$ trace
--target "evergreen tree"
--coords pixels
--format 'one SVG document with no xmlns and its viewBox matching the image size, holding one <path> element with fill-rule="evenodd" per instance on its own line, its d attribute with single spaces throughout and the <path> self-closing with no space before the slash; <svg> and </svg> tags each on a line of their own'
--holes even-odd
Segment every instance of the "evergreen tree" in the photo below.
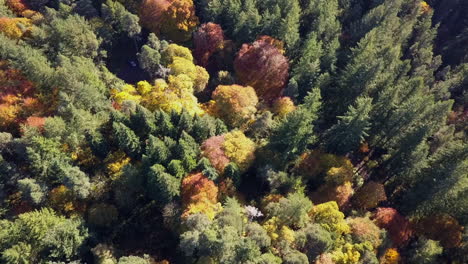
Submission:
<svg viewBox="0 0 468 264">
<path fill-rule="evenodd" d="M 351 151 L 356 150 L 361 142 L 362 143 L 365 137 L 368 136 L 367 132 L 369 128 L 369 114 L 372 108 L 372 98 L 360 97 L 356 101 L 356 107 L 350 106 L 348 112 L 343 116 L 338 117 L 339 121 L 327 131 L 325 133 L 325 142 L 323 143 L 327 152 L 339 155 L 344 155 Z"/>
<path fill-rule="evenodd" d="M 309 144 L 315 143 L 316 137 L 314 131 L 314 122 L 318 119 L 318 114 L 321 104 L 320 100 L 321 100 L 320 92 L 316 87 L 307 97 L 304 104 L 298 107 L 298 109 L 291 113 L 273 128 L 272 134 L 269 140 L 268 147 L 272 150 L 280 154 L 283 162 L 285 164 L 304 152 L 308 148 Z"/>
<path fill-rule="evenodd" d="M 120 148 L 130 156 L 134 157 L 138 157 L 140 154 L 141 147 L 140 146 L 140 141 L 139 139 L 132 130 L 123 124 L 119 122 L 113 122 L 112 127 L 116 142 L 119 147 Z"/>
</svg>

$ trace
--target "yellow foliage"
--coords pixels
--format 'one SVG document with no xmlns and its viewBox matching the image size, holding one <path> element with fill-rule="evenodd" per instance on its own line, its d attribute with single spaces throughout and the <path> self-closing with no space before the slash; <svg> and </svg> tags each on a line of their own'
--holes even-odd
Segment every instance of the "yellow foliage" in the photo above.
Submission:
<svg viewBox="0 0 468 264">
<path fill-rule="evenodd" d="M 384 255 L 382 256 L 380 260 L 380 264 L 398 264 L 400 260 L 400 255 L 396 248 L 390 248 L 386 250 Z"/>
<path fill-rule="evenodd" d="M 141 81 L 137 83 L 137 90 L 140 95 L 144 96 L 148 94 L 153 88 L 147 81 Z"/>
<path fill-rule="evenodd" d="M 339 248 L 335 251 L 332 253 L 332 257 L 333 261 L 337 264 L 351 264 L 358 263 L 358 262 L 360 258 L 360 254 L 356 247 L 353 244 L 347 243 L 345 245 Z"/>
<path fill-rule="evenodd" d="M 121 176 L 123 167 L 130 163 L 131 159 L 123 152 L 122 151 L 118 151 L 113 153 L 106 158 L 107 168 L 108 173 L 111 179 L 114 180 L 118 179 Z"/>
<path fill-rule="evenodd" d="M 272 111 L 279 116 L 281 118 L 285 117 L 285 116 L 291 112 L 293 112 L 296 108 L 293 101 L 288 97 L 282 97 L 280 98 L 274 102 Z"/>
<path fill-rule="evenodd" d="M 421 9 L 421 13 L 426 14 L 424 13 L 429 13 L 432 9 L 430 5 L 426 2 L 425 1 L 421 1 L 420 4 Z"/>
<path fill-rule="evenodd" d="M 187 208 L 184 212 L 184 215 L 188 216 L 189 215 L 200 213 L 204 214 L 211 220 L 213 220 L 216 215 L 220 212 L 222 211 L 222 207 L 220 203 L 213 204 L 212 202 L 207 199 L 201 199 L 201 200 L 194 203 L 189 204 Z"/>
<path fill-rule="evenodd" d="M 244 171 L 250 167 L 255 158 L 254 154 L 256 146 L 254 142 L 244 135 L 244 133 L 238 130 L 236 130 L 231 132 L 224 135 L 225 139 L 223 146 L 224 153 L 229 159 L 231 161 L 237 164 L 242 171 Z"/>
<path fill-rule="evenodd" d="M 165 58 L 169 64 L 168 67 L 171 71 L 171 75 L 176 75 L 184 74 L 188 76 L 192 81 L 193 88 L 195 92 L 200 92 L 204 90 L 209 80 L 209 75 L 207 71 L 202 67 L 195 65 L 193 61 L 193 57 L 189 49 L 175 44 L 171 44 L 167 49 L 164 54 Z"/>
<path fill-rule="evenodd" d="M 145 81 L 138 82 L 136 89 L 133 85 L 127 84 L 119 91 L 112 89 L 111 94 L 115 102 L 120 105 L 123 101 L 128 100 L 134 101 L 140 103 L 151 111 L 161 109 L 168 112 L 172 111 L 181 112 L 183 108 L 193 115 L 198 115 L 205 114 L 193 93 L 202 91 L 206 86 L 210 76 L 204 68 L 197 66 L 193 63 L 193 57 L 189 49 L 175 44 L 170 44 L 163 54 L 163 60 L 168 66 L 171 71 L 171 75 L 169 75 L 167 81 L 163 79 L 159 79 L 155 80 L 154 86 Z"/>
<path fill-rule="evenodd" d="M 350 227 L 343 217 L 345 217 L 343 213 L 339 211 L 338 204 L 334 201 L 319 204 L 313 207 L 309 214 L 314 222 L 319 224 L 329 232 L 333 232 L 339 235 L 345 234 L 349 234 L 351 230 Z"/>
<path fill-rule="evenodd" d="M 263 225 L 263 227 L 267 232 L 268 236 L 274 241 L 278 239 L 279 238 L 278 229 L 278 218 L 275 216 L 266 221 Z"/>
<path fill-rule="evenodd" d="M 175 44 L 170 44 L 164 51 L 163 55 L 163 59 L 166 64 L 168 64 L 172 63 L 174 58 L 179 57 L 179 58 L 183 58 L 189 61 L 193 61 L 193 57 L 191 52 L 188 48 Z"/>
<path fill-rule="evenodd" d="M 56 210 L 64 213 L 68 215 L 73 215 L 84 212 L 84 207 L 77 202 L 74 198 L 72 191 L 65 186 L 61 185 L 49 191 L 49 205 Z"/>
<path fill-rule="evenodd" d="M 111 94 L 113 98 L 116 103 L 121 104 L 125 101 L 127 100 L 131 101 L 140 102 L 141 98 L 134 86 L 129 84 L 125 84 L 123 88 L 119 91 L 114 89 L 115 90 L 111 90 Z"/>
<path fill-rule="evenodd" d="M 290 243 L 293 243 L 295 240 L 295 232 L 293 230 L 286 226 L 282 226 L 281 231 L 281 237 Z"/>
</svg>

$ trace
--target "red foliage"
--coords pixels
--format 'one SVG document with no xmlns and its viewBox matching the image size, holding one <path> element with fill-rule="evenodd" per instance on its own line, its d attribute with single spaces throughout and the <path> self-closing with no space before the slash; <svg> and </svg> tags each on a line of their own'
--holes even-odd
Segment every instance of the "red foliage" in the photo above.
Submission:
<svg viewBox="0 0 468 264">
<path fill-rule="evenodd" d="M 6 0 L 6 4 L 11 10 L 17 14 L 21 14 L 22 12 L 27 10 L 28 9 L 29 9 L 27 4 L 26 4 L 24 0 Z"/>
<path fill-rule="evenodd" d="M 195 48 L 193 54 L 197 62 L 197 64 L 203 67 L 206 67 L 211 56 L 215 52 L 223 47 L 224 41 L 224 36 L 223 31 L 219 24 L 215 24 L 210 22 L 202 25 L 194 34 L 193 37 L 194 46 Z"/>
<path fill-rule="evenodd" d="M 413 233 L 410 222 L 406 218 L 400 214 L 395 209 L 391 208 L 378 208 L 374 216 L 374 220 L 379 227 L 386 229 L 388 233 L 395 246 L 399 247 L 405 244 L 409 239 Z"/>
<path fill-rule="evenodd" d="M 443 214 L 431 216 L 416 222 L 416 231 L 421 234 L 430 239 L 440 241 L 441 245 L 446 248 L 451 248 L 458 247 L 460 244 L 462 239 L 463 227 L 459 224 L 457 220 L 449 215 Z"/>
<path fill-rule="evenodd" d="M 263 38 L 254 42 L 253 44 L 244 44 L 238 53 L 234 63 L 234 68 L 237 76 L 242 84 L 245 85 L 254 87 L 258 96 L 263 99 L 270 102 L 281 96 L 283 90 L 288 78 L 288 71 L 289 67 L 288 60 L 282 53 L 282 51 Z"/>
<path fill-rule="evenodd" d="M 20 124 L 25 122 L 28 117 L 32 115 L 39 116 L 43 115 L 44 106 L 35 97 L 35 89 L 34 84 L 25 78 L 18 70 L 8 67 L 7 62 L 0 62 L 0 127 L 4 130 L 15 133 L 19 131 Z"/>
<path fill-rule="evenodd" d="M 216 136 L 208 139 L 201 145 L 202 155 L 208 159 L 209 159 L 213 167 L 219 172 L 223 172 L 225 167 L 227 166 L 230 161 L 228 157 L 226 156 L 222 147 L 225 140 L 224 135 Z"/>
</svg>

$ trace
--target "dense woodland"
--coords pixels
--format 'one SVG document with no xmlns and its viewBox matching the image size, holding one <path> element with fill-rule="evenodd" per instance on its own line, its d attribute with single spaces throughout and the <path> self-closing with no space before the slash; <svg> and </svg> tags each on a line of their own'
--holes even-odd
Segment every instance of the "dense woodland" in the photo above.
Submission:
<svg viewBox="0 0 468 264">
<path fill-rule="evenodd" d="M 300 264 L 408 264 L 468 263 L 468 0 L 225 0 L 0 0 L 0 264 L 50 263 L 147 264 L 191 263 Z"/>
</svg>

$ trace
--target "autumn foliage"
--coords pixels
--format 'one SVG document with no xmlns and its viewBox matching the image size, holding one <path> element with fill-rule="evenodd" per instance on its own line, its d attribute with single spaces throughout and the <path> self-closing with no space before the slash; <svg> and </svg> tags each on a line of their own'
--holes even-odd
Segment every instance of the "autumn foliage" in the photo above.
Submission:
<svg viewBox="0 0 468 264">
<path fill-rule="evenodd" d="M 374 216 L 374 220 L 379 227 L 386 229 L 389 235 L 395 246 L 400 246 L 406 243 L 412 235 L 413 233 L 410 222 L 406 218 L 400 214 L 395 209 L 391 208 L 378 208 Z"/>
<path fill-rule="evenodd" d="M 268 101 L 272 101 L 281 96 L 284 87 L 287 81 L 289 65 L 288 60 L 277 47 L 271 44 L 271 41 L 265 41 L 264 39 L 260 39 L 251 44 L 244 44 L 238 53 L 234 63 L 234 68 L 237 76 L 241 83 L 244 85 L 252 86 L 256 91 L 258 96 L 262 99 Z"/>
<path fill-rule="evenodd" d="M 250 167 L 255 158 L 254 151 L 255 153 L 255 143 L 244 135 L 241 131 L 236 130 L 229 133 L 219 136 L 212 137 L 208 139 L 202 144 L 201 148 L 203 156 L 209 159 L 214 168 L 220 173 L 222 173 L 229 162 L 236 163 L 243 172 Z"/>
<path fill-rule="evenodd" d="M 371 209 L 377 207 L 380 202 L 387 200 L 387 197 L 385 192 L 384 185 L 376 182 L 370 181 L 364 185 L 361 189 L 359 189 L 354 197 L 354 203 L 359 207 L 363 209 Z"/>
<path fill-rule="evenodd" d="M 341 185 L 336 186 L 334 185 L 324 185 L 311 195 L 311 200 L 315 203 L 323 203 L 331 201 L 335 201 L 341 209 L 347 206 L 349 201 L 354 193 L 351 182 L 348 181 Z"/>
<path fill-rule="evenodd" d="M 225 39 L 224 36 L 223 31 L 219 25 L 210 22 L 202 25 L 200 27 L 193 35 L 194 49 L 194 56 L 197 62 L 197 64 L 206 67 L 211 56 L 218 50 L 223 48 Z"/>
<path fill-rule="evenodd" d="M 6 62 L 0 62 L 0 125 L 6 130 L 10 132 L 19 132 L 19 126 L 32 116 L 41 116 L 44 111 L 44 107 L 36 97 L 34 84 L 28 80 L 17 70 L 9 67 Z M 33 117 L 29 122 L 33 126 L 37 125 L 42 126 L 44 121 Z"/>
<path fill-rule="evenodd" d="M 214 182 L 210 180 L 201 173 L 196 173 L 189 175 L 183 179 L 181 189 L 181 194 L 183 202 L 185 209 L 182 216 L 186 217 L 192 214 L 203 213 L 211 219 L 213 219 L 216 214 L 219 210 L 220 206 L 217 199 L 218 193 L 218 189 Z"/>
<path fill-rule="evenodd" d="M 151 31 L 157 34 L 162 34 L 176 41 L 184 41 L 188 40 L 198 23 L 198 19 L 195 14 L 195 8 L 192 0 L 144 0 L 140 7 L 140 17 L 142 25 L 149 29 Z"/>
<path fill-rule="evenodd" d="M 256 106 L 258 102 L 258 99 L 254 89 L 251 87 L 245 87 L 237 85 L 225 86 L 221 85 L 217 87 L 212 96 L 215 103 L 214 108 L 214 114 L 225 121 L 229 125 L 233 127 L 238 127 L 251 119 L 252 119 L 257 110 Z"/>
<path fill-rule="evenodd" d="M 459 246 L 462 240 L 463 228 L 456 219 L 446 214 L 441 214 L 439 215 L 429 216 L 420 220 L 415 223 L 416 231 L 421 234 L 430 239 L 440 241 L 441 245 L 446 248 L 453 248 Z"/>
<path fill-rule="evenodd" d="M 401 259 L 400 255 L 396 248 L 390 248 L 386 250 L 384 254 L 381 258 L 380 260 L 380 264 L 396 264 L 400 263 L 400 259 Z"/>
<path fill-rule="evenodd" d="M 4 33 L 7 36 L 14 39 L 19 39 L 26 33 L 31 30 L 31 28 L 32 24 L 30 19 L 26 18 L 13 18 L 1 17 L 0 20 L 0 32 Z"/>
</svg>

